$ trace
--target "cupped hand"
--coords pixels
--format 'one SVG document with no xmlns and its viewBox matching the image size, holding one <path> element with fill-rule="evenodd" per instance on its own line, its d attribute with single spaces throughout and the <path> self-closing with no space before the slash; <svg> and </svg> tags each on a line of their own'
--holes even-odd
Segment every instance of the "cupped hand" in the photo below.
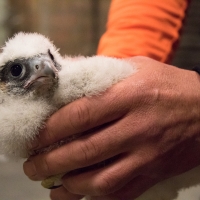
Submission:
<svg viewBox="0 0 200 200">
<path fill-rule="evenodd" d="M 118 83 L 101 95 L 93 97 L 85 97 L 75 101 L 65 106 L 50 117 L 45 128 L 37 139 L 32 143 L 32 149 L 39 149 L 69 137 L 82 133 L 87 133 L 68 143 L 58 148 L 46 153 L 31 157 L 24 164 L 24 170 L 26 175 L 33 180 L 41 180 L 50 176 L 62 173 L 66 173 L 62 180 L 63 184 L 62 189 L 52 191 L 52 199 L 64 199 L 62 195 L 66 196 L 70 194 L 76 198 L 76 195 L 87 195 L 94 196 L 94 199 L 133 199 L 140 195 L 146 190 L 158 182 L 170 177 L 184 172 L 200 164 L 200 147 L 199 143 L 200 123 L 200 80 L 198 75 L 194 72 L 181 69 L 161 63 L 145 57 L 136 57 L 126 60 L 137 67 L 137 72 L 133 75 Z M 94 167 L 90 167 L 98 163 L 102 163 Z"/>
</svg>

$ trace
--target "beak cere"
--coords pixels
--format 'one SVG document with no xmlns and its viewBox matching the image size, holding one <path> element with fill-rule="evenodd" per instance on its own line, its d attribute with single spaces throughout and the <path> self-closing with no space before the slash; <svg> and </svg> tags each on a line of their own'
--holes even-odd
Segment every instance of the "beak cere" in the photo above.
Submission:
<svg viewBox="0 0 200 200">
<path fill-rule="evenodd" d="M 32 86 L 37 87 L 35 88 L 41 87 L 45 85 L 47 86 L 49 83 L 50 85 L 53 83 L 58 79 L 58 71 L 52 62 L 48 60 L 42 60 L 38 59 L 40 60 L 31 60 L 30 62 L 30 66 L 31 70 L 30 72 L 31 76 L 29 78 L 25 83 L 24 88 L 26 89 Z"/>
</svg>

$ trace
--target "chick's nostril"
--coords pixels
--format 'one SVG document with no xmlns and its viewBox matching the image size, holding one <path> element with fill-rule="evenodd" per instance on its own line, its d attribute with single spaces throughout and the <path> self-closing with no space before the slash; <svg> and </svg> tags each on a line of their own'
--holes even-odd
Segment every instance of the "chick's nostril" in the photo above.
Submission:
<svg viewBox="0 0 200 200">
<path fill-rule="evenodd" d="M 39 65 L 35 65 L 35 69 L 39 70 L 37 69 L 39 69 Z"/>
</svg>

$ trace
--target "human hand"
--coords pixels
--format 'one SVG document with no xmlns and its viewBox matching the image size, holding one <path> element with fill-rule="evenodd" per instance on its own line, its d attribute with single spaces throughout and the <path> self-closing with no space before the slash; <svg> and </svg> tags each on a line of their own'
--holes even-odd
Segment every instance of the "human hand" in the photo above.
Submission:
<svg viewBox="0 0 200 200">
<path fill-rule="evenodd" d="M 135 57 L 128 61 L 137 65 L 138 69 L 137 73 L 115 85 L 102 95 L 89 98 L 85 97 L 69 104 L 62 108 L 57 112 L 47 121 L 47 125 L 33 145 L 33 149 L 43 148 L 69 136 L 91 130 L 89 133 L 50 152 L 31 157 L 24 165 L 25 174 L 32 180 L 41 180 L 50 176 L 62 173 L 66 173 L 62 180 L 64 186 L 51 192 L 52 199 L 63 199 L 69 195 L 75 199 L 77 196 L 73 194 L 94 196 L 91 199 L 133 199 L 140 195 L 146 190 L 155 184 L 160 181 L 188 170 L 200 164 L 199 156 L 200 152 L 199 138 L 200 126 L 200 89 L 199 76 L 194 72 L 180 69 L 143 57 Z M 86 169 L 87 167 L 111 158 L 111 160 L 102 167 Z"/>
</svg>

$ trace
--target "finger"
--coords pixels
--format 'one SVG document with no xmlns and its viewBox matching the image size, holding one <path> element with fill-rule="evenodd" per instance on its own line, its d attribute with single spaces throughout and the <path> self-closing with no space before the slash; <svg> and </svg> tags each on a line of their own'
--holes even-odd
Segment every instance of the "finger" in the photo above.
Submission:
<svg viewBox="0 0 200 200">
<path fill-rule="evenodd" d="M 96 132 L 89 135 L 84 136 L 49 152 L 35 156 L 29 158 L 27 162 L 24 163 L 24 172 L 30 179 L 35 180 L 41 180 L 50 176 L 63 173 L 66 173 L 73 170 L 89 166 L 95 164 L 113 157 L 124 152 L 129 148 L 135 148 L 133 142 L 134 141 L 133 136 L 132 130 L 127 126 L 126 117 L 113 124 L 96 131 Z M 124 132 L 126 132 L 126 139 L 123 139 L 124 135 Z M 121 128 L 123 131 L 122 133 Z"/>
<path fill-rule="evenodd" d="M 128 94 L 129 93 L 123 94 L 125 84 L 121 84 L 120 86 L 116 86 L 112 88 L 107 92 L 97 97 L 90 97 L 92 98 L 85 97 L 81 99 L 75 101 L 65 106 L 52 115 L 46 123 L 45 127 L 40 134 L 31 144 L 31 149 L 39 149 L 54 143 L 68 137 L 85 131 L 90 129 L 112 121 L 120 118 L 127 113 L 131 106 L 129 102 L 130 98 Z"/>
<path fill-rule="evenodd" d="M 155 185 L 158 181 L 158 180 L 150 178 L 151 177 L 142 176 L 138 176 L 126 185 L 126 186 L 122 188 L 118 191 L 111 195 L 110 196 L 111 200 L 113 199 L 113 200 L 117 198 L 121 199 L 125 199 L 129 200 L 130 199 L 134 199 L 140 196 L 141 195 L 150 188 Z M 146 193 L 144 199 L 148 199 L 150 197 Z M 158 199 L 155 197 L 154 195 L 154 199 Z"/>
<path fill-rule="evenodd" d="M 112 194 L 104 196 L 96 196 L 90 197 L 90 200 L 127 200 L 134 199 L 138 197 L 143 194 L 147 190 L 156 184 L 158 182 L 155 180 L 145 176 L 139 176 L 137 177 L 128 183 L 123 187 L 119 190 L 115 192 Z M 144 197 L 141 199 L 148 199 L 150 198 L 150 194 L 149 196 L 147 192 Z M 159 199 L 155 197 L 154 195 L 154 199 Z"/>
<path fill-rule="evenodd" d="M 131 150 L 136 154 L 137 147 L 142 142 L 142 138 L 138 137 L 138 133 L 145 132 L 150 128 L 149 123 L 143 116 L 139 121 L 146 124 L 144 127 L 138 126 L 137 121 L 131 120 L 131 124 L 132 128 L 129 127 L 130 122 L 129 115 L 111 124 L 88 135 L 83 136 L 78 139 L 64 145 L 58 148 L 46 153 L 31 157 L 24 164 L 24 172 L 30 179 L 35 180 L 42 180 L 50 176 L 69 172 L 76 169 L 82 168 L 96 164 L 120 154 Z M 124 139 L 124 133 L 126 133 L 126 137 Z"/>
<path fill-rule="evenodd" d="M 84 172 L 69 173 L 63 177 L 63 186 L 69 191 L 73 193 L 83 195 L 98 196 L 107 195 L 112 193 L 120 189 L 129 182 L 140 173 L 140 167 L 142 164 L 138 158 L 137 157 L 133 158 L 131 158 L 128 156 L 120 155 L 122 156 L 115 160 L 110 164 L 105 166 L 99 169 L 87 170 Z"/>
<path fill-rule="evenodd" d="M 84 197 L 80 195 L 76 195 L 69 192 L 63 187 L 59 187 L 59 188 L 51 190 L 50 195 L 51 200 L 79 200 Z"/>
</svg>

